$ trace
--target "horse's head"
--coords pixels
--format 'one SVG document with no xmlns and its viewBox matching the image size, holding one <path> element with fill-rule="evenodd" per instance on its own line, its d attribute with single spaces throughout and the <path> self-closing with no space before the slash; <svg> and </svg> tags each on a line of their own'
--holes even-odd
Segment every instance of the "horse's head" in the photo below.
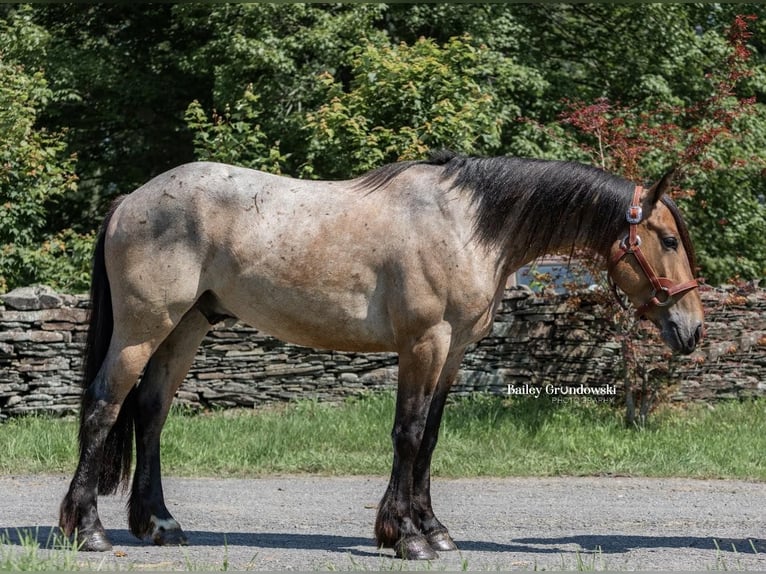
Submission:
<svg viewBox="0 0 766 574">
<path fill-rule="evenodd" d="M 628 212 L 625 233 L 612 245 L 609 263 L 610 282 L 620 288 L 636 308 L 639 316 L 650 320 L 659 328 L 663 339 L 673 350 L 686 354 L 691 353 L 701 339 L 704 313 L 695 278 L 696 264 L 693 250 L 686 227 L 677 208 L 670 198 L 664 195 L 672 177 L 672 171 L 647 191 L 637 186 Z"/>
</svg>

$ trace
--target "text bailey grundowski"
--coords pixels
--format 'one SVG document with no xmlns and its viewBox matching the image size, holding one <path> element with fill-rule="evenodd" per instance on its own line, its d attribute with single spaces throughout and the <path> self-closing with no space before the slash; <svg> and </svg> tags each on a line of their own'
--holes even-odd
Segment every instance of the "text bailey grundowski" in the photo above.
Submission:
<svg viewBox="0 0 766 574">
<path fill-rule="evenodd" d="M 617 391 L 615 385 L 607 384 L 593 387 L 584 385 L 566 386 L 562 386 L 551 384 L 547 384 L 543 386 L 533 386 L 526 383 L 522 385 L 507 384 L 506 394 L 513 396 L 532 396 L 537 398 L 543 394 L 555 396 L 617 396 Z"/>
</svg>

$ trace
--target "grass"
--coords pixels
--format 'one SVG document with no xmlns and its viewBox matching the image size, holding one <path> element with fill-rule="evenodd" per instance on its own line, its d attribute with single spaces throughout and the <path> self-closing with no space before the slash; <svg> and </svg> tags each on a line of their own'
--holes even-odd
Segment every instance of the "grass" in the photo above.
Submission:
<svg viewBox="0 0 766 574">
<path fill-rule="evenodd" d="M 92 569 L 92 564 L 84 564 L 79 555 L 76 547 L 65 537 L 58 535 L 52 535 L 42 547 L 38 541 L 38 531 L 18 531 L 15 541 L 6 532 L 0 533 L 0 571 L 72 571 L 84 569 Z"/>
<path fill-rule="evenodd" d="M 484 395 L 458 400 L 448 406 L 433 464 L 434 475 L 450 477 L 584 475 L 612 474 L 657 477 L 733 478 L 766 481 L 766 465 L 762 465 L 762 453 L 766 451 L 766 400 L 720 403 L 712 407 L 701 405 L 680 409 L 664 408 L 653 414 L 646 429 L 629 429 L 624 427 L 621 410 L 585 399 L 556 404 L 547 399 L 489 397 Z M 178 476 L 251 476 L 275 473 L 359 474 L 386 475 L 390 470 L 392 451 L 390 436 L 394 403 L 393 393 L 371 395 L 336 405 L 305 401 L 270 409 L 193 414 L 176 411 L 171 414 L 163 434 L 163 473 Z M 0 424 L 0 474 L 53 472 L 71 473 L 76 464 L 76 420 L 24 417 Z"/>
<path fill-rule="evenodd" d="M 681 409 L 664 407 L 653 414 L 646 429 L 625 429 L 622 410 L 586 399 L 554 404 L 550 399 L 512 398 L 478 396 L 456 400 L 448 406 L 433 466 L 436 476 L 525 476 L 606 474 L 766 480 L 766 466 L 761 463 L 766 446 L 766 400 L 720 403 L 714 406 L 696 405 Z M 394 398 L 392 393 L 371 395 L 336 405 L 304 401 L 280 407 L 250 411 L 226 411 L 196 414 L 176 410 L 171 414 L 163 435 L 163 473 L 178 476 L 251 476 L 273 473 L 386 474 L 390 471 L 391 449 L 389 434 L 393 418 Z M 31 416 L 0 423 L 0 474 L 71 472 L 75 468 L 77 423 L 73 418 L 65 419 Z M 37 532 L 19 532 L 12 538 L 0 532 L 0 571 L 59 571 L 124 569 L 80 554 L 66 539 L 54 537 L 41 545 Z M 581 571 L 604 570 L 602 554 L 578 554 L 574 563 L 562 562 L 562 569 Z M 742 569 L 738 557 L 719 552 L 712 570 Z M 184 570 L 229 570 L 226 555 L 219 564 L 206 565 L 187 560 Z M 363 564 L 327 564 L 329 570 L 365 570 Z M 379 569 L 392 570 L 403 569 L 401 561 L 390 561 Z M 422 564 L 419 570 L 441 569 L 441 564 Z"/>
</svg>

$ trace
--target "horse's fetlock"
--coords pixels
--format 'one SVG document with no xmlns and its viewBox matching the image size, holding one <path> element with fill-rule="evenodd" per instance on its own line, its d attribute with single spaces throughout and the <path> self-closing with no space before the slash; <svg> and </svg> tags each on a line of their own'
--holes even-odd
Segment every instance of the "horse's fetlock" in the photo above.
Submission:
<svg viewBox="0 0 766 574">
<path fill-rule="evenodd" d="M 376 541 L 379 547 L 389 548 L 393 548 L 396 543 L 401 537 L 401 531 L 398 519 L 394 515 L 386 505 L 381 504 L 376 520 L 375 527 L 375 535 Z"/>
<path fill-rule="evenodd" d="M 132 534 L 137 538 L 142 540 L 152 534 L 151 514 L 141 501 L 141 497 L 134 492 L 131 497 L 128 503 L 128 518 L 129 528 Z"/>
<path fill-rule="evenodd" d="M 74 533 L 78 525 L 79 519 L 79 514 L 77 506 L 73 501 L 70 494 L 68 493 L 62 502 L 60 507 L 59 526 L 67 537 L 71 537 Z"/>
</svg>

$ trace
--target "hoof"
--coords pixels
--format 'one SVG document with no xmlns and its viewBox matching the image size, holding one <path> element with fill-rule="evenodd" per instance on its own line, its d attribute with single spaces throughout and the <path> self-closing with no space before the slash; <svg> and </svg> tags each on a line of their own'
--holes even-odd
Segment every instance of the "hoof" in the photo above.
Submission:
<svg viewBox="0 0 766 574">
<path fill-rule="evenodd" d="M 183 531 L 180 529 L 168 530 L 161 530 L 153 534 L 152 538 L 155 545 L 180 546 L 185 546 L 188 544 L 188 540 Z"/>
<path fill-rule="evenodd" d="M 433 550 L 440 551 L 452 551 L 457 550 L 457 547 L 447 530 L 439 530 L 430 533 L 426 536 L 426 540 Z"/>
<path fill-rule="evenodd" d="M 79 551 L 94 552 L 104 552 L 112 550 L 112 545 L 105 532 L 103 531 L 95 531 L 89 534 L 83 533 L 77 535 L 77 543 Z"/>
<path fill-rule="evenodd" d="M 400 539 L 394 546 L 396 557 L 411 560 L 430 560 L 437 559 L 438 555 L 431 546 L 425 537 L 421 535 L 415 535 Z"/>
<path fill-rule="evenodd" d="M 188 540 L 180 526 L 175 520 L 171 519 L 160 520 L 152 517 L 152 521 L 153 531 L 151 536 L 155 545 L 184 546 L 188 544 Z"/>
</svg>

